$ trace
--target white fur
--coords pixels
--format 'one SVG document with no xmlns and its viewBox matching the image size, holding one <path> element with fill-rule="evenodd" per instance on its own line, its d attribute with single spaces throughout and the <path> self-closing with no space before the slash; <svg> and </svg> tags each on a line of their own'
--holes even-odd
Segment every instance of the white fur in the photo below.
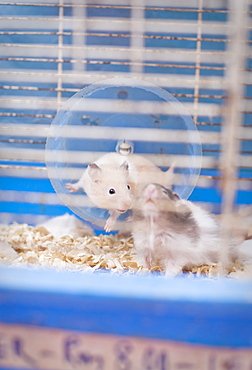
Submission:
<svg viewBox="0 0 252 370">
<path fill-rule="evenodd" d="M 66 187 L 72 192 L 78 191 L 79 189 L 83 189 L 91 200 L 96 206 L 110 211 L 110 217 L 107 221 L 105 227 L 105 231 L 111 231 L 114 227 L 117 218 L 122 211 L 126 211 L 132 207 L 133 198 L 136 194 L 140 193 L 143 186 L 151 182 L 157 181 L 165 186 L 170 185 L 171 179 L 171 171 L 164 172 L 148 160 L 141 156 L 133 154 L 128 156 L 123 156 L 117 153 L 107 153 L 94 162 L 101 170 L 97 175 L 95 180 L 91 174 L 90 167 L 85 170 L 83 175 L 77 183 L 73 184 L 66 184 Z M 108 192 L 110 188 L 115 188 L 115 194 L 111 195 Z M 129 165 L 127 170 L 124 165 L 125 162 Z M 129 184 L 130 190 L 128 188 Z"/>
<path fill-rule="evenodd" d="M 39 225 L 45 227 L 55 238 L 59 238 L 65 235 L 73 235 L 77 236 L 94 235 L 93 231 L 90 227 L 73 215 L 71 215 L 67 213 L 63 215 L 54 217 L 49 219 L 43 223 Z"/>
<path fill-rule="evenodd" d="M 167 220 L 167 224 L 161 220 L 162 214 L 158 207 L 166 201 L 168 206 L 168 199 L 158 203 L 146 202 L 146 197 L 142 204 L 143 220 L 139 220 L 134 223 L 134 213 L 133 216 L 133 237 L 137 255 L 144 266 L 149 268 L 157 261 L 164 268 L 166 275 L 175 275 L 182 272 L 182 268 L 206 263 L 209 264 L 218 262 L 221 246 L 219 225 L 212 216 L 204 210 L 190 202 L 185 200 L 177 200 L 172 202 L 175 206 L 174 212 L 177 207 L 182 205 L 192 212 L 192 216 L 198 227 L 196 228 L 197 232 L 193 237 L 183 232 L 183 223 L 181 226 L 181 231 L 171 227 L 171 225 Z"/>
<path fill-rule="evenodd" d="M 160 265 L 164 268 L 166 275 L 176 275 L 182 272 L 182 268 L 207 263 L 209 264 L 218 262 L 218 257 L 220 245 L 220 241 L 217 237 L 209 238 L 202 235 L 198 242 L 194 243 L 185 235 L 176 233 L 171 230 L 160 230 L 156 227 L 155 222 L 151 221 L 149 227 L 145 231 L 133 233 L 134 242 L 137 254 L 144 266 L 150 268 L 152 261 L 158 261 Z"/>
</svg>

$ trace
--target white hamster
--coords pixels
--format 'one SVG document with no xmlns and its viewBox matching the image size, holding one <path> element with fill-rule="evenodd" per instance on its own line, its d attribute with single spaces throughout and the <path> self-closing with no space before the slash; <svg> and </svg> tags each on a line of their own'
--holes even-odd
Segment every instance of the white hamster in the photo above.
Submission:
<svg viewBox="0 0 252 370">
<path fill-rule="evenodd" d="M 140 193 L 143 187 L 147 184 L 154 181 L 159 183 L 165 186 L 169 186 L 171 182 L 171 175 L 173 168 L 167 171 L 163 171 L 158 167 L 144 157 L 138 155 L 132 154 L 126 157 L 117 153 L 107 153 L 94 162 L 89 165 L 78 182 L 73 184 L 67 183 L 66 186 L 70 192 L 77 192 L 80 188 L 84 190 L 90 199 L 97 207 L 109 210 L 110 216 L 106 222 L 105 229 L 108 232 L 112 230 L 119 215 L 132 208 L 133 198 Z"/>
<path fill-rule="evenodd" d="M 183 268 L 195 265 L 215 263 L 219 261 L 219 255 L 221 246 L 220 231 L 219 225 L 212 215 L 189 201 L 181 199 L 169 189 L 157 184 L 149 184 L 144 189 L 142 195 L 136 198 L 133 208 L 132 234 L 137 255 L 144 266 L 150 268 L 154 261 L 157 261 L 164 270 L 166 275 L 171 276 L 181 273 Z"/>
</svg>

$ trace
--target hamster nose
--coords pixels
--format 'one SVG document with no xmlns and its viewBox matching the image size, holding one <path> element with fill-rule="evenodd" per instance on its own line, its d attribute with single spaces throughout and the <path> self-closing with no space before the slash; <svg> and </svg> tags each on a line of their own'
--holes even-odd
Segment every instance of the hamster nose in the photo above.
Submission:
<svg viewBox="0 0 252 370">
<path fill-rule="evenodd" d="M 150 186 L 149 184 L 145 190 L 145 196 L 149 199 L 151 199 L 155 197 L 156 193 L 156 186 L 154 184 L 150 184 Z"/>
<path fill-rule="evenodd" d="M 130 199 L 121 203 L 123 204 L 121 205 L 123 209 L 127 210 L 131 208 L 132 206 L 132 200 Z"/>
</svg>

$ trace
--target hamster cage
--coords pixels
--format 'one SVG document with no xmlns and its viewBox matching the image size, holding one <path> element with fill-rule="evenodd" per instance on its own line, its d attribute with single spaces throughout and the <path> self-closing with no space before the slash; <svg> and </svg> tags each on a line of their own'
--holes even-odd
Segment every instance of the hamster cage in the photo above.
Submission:
<svg viewBox="0 0 252 370">
<path fill-rule="evenodd" d="M 229 216 L 243 209 L 248 210 L 244 224 L 249 222 L 252 199 L 252 113 L 251 26 L 252 4 L 250 0 L 154 0 L 113 0 L 107 1 L 59 0 L 14 1 L 1 1 L 0 110 L 0 188 L 0 224 L 38 225 L 53 217 L 73 212 L 94 224 L 95 234 L 101 233 L 106 212 L 91 207 L 84 195 L 70 195 L 63 184 L 78 179 L 85 166 L 107 152 L 115 151 L 119 142 L 129 142 L 135 153 L 144 155 L 161 168 L 168 168 L 175 160 L 176 168 L 175 190 L 182 196 L 220 215 L 225 239 L 238 223 L 238 218 Z M 252 369 L 252 285 L 249 279 L 242 280 L 223 277 L 211 279 L 189 275 L 168 279 L 156 273 L 148 275 L 104 272 L 89 273 L 62 271 L 0 264 L 0 369 L 133 369 L 159 370 L 178 369 Z"/>
</svg>

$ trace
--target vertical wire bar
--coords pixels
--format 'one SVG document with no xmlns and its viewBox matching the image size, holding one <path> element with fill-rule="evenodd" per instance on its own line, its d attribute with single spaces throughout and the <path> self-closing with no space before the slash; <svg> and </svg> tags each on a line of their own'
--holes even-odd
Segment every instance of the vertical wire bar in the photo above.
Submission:
<svg viewBox="0 0 252 370">
<path fill-rule="evenodd" d="M 240 143 L 239 139 L 241 130 L 242 120 L 243 102 L 244 91 L 242 75 L 246 58 L 246 26 L 248 14 L 248 4 L 247 0 L 230 0 L 229 31 L 228 53 L 226 78 L 227 88 L 227 96 L 228 96 L 224 110 L 224 121 L 222 131 L 222 149 L 220 161 L 220 166 L 222 173 L 222 181 L 221 185 L 223 193 L 222 202 L 223 249 L 221 257 L 222 261 L 226 261 L 228 256 L 228 247 L 230 243 L 230 238 L 235 227 L 232 216 L 236 194 L 236 181 L 239 163 L 239 159 Z"/>
<path fill-rule="evenodd" d="M 198 104 L 199 98 L 198 100 L 199 92 L 200 74 L 200 70 L 201 50 L 201 46 L 202 26 L 202 18 L 203 0 L 199 0 L 198 3 L 198 15 L 197 30 L 197 34 L 196 55 L 196 62 L 195 77 L 194 98 L 194 114 L 193 119 L 195 124 L 197 123 L 198 117 Z"/>
<path fill-rule="evenodd" d="M 130 44 L 131 48 L 130 53 L 131 62 L 133 63 L 131 66 L 131 73 L 132 77 L 135 76 L 141 77 L 143 73 L 143 58 L 144 42 L 145 22 L 145 0 L 131 0 L 131 35 L 133 36 L 130 40 Z"/>
<path fill-rule="evenodd" d="M 59 0 L 59 16 L 58 14 L 59 20 L 59 25 L 58 46 L 58 56 L 57 77 L 57 110 L 59 111 L 61 107 L 62 101 L 62 81 L 63 61 L 62 55 L 63 39 L 63 25 L 64 9 L 63 4 L 64 6 L 64 0 Z"/>
<path fill-rule="evenodd" d="M 81 0 L 80 2 L 77 0 L 72 0 L 73 4 L 72 25 L 72 29 L 74 33 L 72 40 L 72 43 L 74 47 L 73 52 L 73 59 L 77 60 L 77 62 L 73 64 L 73 70 L 76 72 L 81 72 L 86 69 L 86 63 L 82 63 L 82 61 L 86 61 L 87 57 L 87 52 L 84 48 L 87 46 L 86 25 L 87 8 L 86 7 L 86 0 Z M 81 4 L 81 7 L 75 6 Z M 81 46 L 83 48 L 74 48 Z M 82 19 L 81 20 L 76 21 L 76 19 Z M 82 33 L 80 34 L 77 33 Z"/>
</svg>

